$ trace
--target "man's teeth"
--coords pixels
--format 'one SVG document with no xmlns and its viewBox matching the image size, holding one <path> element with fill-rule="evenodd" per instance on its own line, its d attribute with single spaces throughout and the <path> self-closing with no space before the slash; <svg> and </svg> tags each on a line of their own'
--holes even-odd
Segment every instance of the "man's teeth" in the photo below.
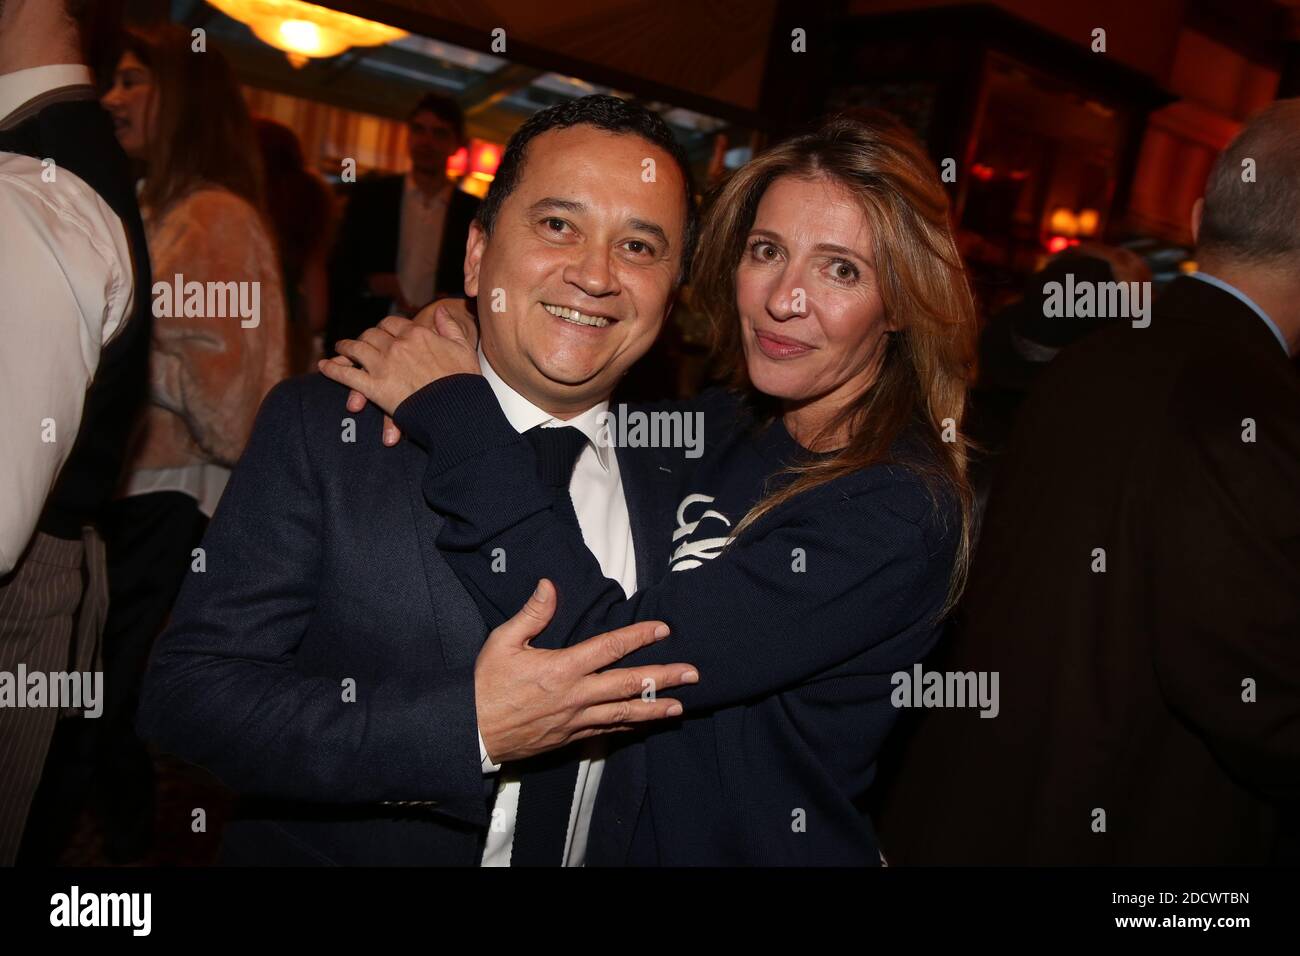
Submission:
<svg viewBox="0 0 1300 956">
<path fill-rule="evenodd" d="M 599 316 L 591 316 L 566 307 L 543 304 L 543 308 L 551 314 L 571 322 L 578 324 L 596 327 L 605 327 L 610 324 L 610 320 Z"/>
</svg>

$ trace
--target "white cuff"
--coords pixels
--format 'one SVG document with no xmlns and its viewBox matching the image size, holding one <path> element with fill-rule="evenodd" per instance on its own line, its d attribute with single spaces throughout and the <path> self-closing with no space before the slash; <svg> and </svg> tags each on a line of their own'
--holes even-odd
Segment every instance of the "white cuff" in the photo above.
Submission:
<svg viewBox="0 0 1300 956">
<path fill-rule="evenodd" d="M 493 763 L 487 753 L 486 748 L 481 733 L 478 733 L 478 740 L 482 770 L 483 774 L 491 774 L 499 771 L 501 765 Z"/>
</svg>

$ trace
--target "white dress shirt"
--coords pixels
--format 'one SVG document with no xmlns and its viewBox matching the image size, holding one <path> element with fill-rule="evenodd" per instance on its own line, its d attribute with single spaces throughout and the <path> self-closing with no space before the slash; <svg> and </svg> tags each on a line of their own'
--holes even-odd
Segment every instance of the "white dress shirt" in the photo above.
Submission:
<svg viewBox="0 0 1300 956">
<path fill-rule="evenodd" d="M 120 494 L 123 498 L 168 491 L 181 493 L 193 498 L 200 512 L 210 520 L 213 516 L 232 473 L 231 469 L 210 462 L 202 464 L 152 469 L 138 469 L 127 472 Z"/>
<path fill-rule="evenodd" d="M 407 302 L 418 309 L 433 301 L 437 271 L 448 205 L 453 190 L 450 182 L 436 193 L 426 193 L 416 183 L 412 173 L 405 177 L 401 207 L 397 273 L 400 288 Z"/>
<path fill-rule="evenodd" d="M 528 401 L 499 377 L 479 349 L 479 365 L 511 425 L 521 433 L 539 425 L 550 427 L 572 426 L 583 432 L 590 441 L 580 454 L 569 487 L 585 544 L 596 558 L 605 576 L 618 582 L 629 597 L 636 589 L 636 565 L 628 512 L 615 450 L 600 441 L 600 414 L 608 409 L 608 400 L 567 421 L 557 419 Z M 580 763 L 564 851 L 564 866 L 583 866 L 594 803 L 604 763 L 605 746 L 597 736 L 584 742 L 585 757 Z M 483 866 L 509 866 L 521 786 L 518 779 L 502 773 L 498 781 L 497 791 L 482 862 Z M 480 748 L 485 774 L 499 770 L 485 750 L 480 735 Z"/>
<path fill-rule="evenodd" d="M 134 301 L 134 279 L 130 247 L 121 220 L 91 186 L 66 169 L 51 167 L 53 182 L 39 158 L 0 151 L 0 334 L 0 450 L 0 575 L 12 570 L 32 537 L 47 498 L 71 449 L 81 423 L 85 394 L 97 368 L 101 350 L 130 316 Z M 91 74 L 84 65 L 54 65 L 0 74 L 0 123 L 26 102 L 50 90 L 91 83 Z"/>
</svg>

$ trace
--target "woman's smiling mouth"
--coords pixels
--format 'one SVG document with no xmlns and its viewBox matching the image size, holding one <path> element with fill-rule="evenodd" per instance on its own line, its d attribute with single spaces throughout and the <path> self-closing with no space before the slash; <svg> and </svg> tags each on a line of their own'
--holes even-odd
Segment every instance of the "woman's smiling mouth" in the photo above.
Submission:
<svg viewBox="0 0 1300 956">
<path fill-rule="evenodd" d="M 760 349 L 766 356 L 776 359 L 784 359 L 796 357 L 812 351 L 813 347 L 805 343 L 782 336 L 755 330 L 755 339 Z"/>
</svg>

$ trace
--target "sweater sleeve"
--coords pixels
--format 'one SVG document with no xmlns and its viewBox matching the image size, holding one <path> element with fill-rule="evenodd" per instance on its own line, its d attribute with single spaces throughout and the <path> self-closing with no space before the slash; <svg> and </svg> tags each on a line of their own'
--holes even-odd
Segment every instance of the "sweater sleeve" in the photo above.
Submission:
<svg viewBox="0 0 1300 956">
<path fill-rule="evenodd" d="M 656 584 L 626 598 L 617 583 L 605 578 L 577 530 L 551 511 L 551 499 L 537 478 L 531 448 L 508 426 L 486 383 L 474 376 L 459 376 L 430 385 L 397 408 L 397 424 L 431 452 L 423 490 L 429 503 L 446 517 L 437 544 L 493 627 L 518 610 L 542 576 L 554 581 L 559 595 L 555 617 L 535 646 L 562 647 L 637 621 L 662 620 L 673 630 L 669 639 L 626 656 L 618 667 L 684 661 L 700 669 L 700 684 L 672 690 L 686 707 L 712 710 L 794 687 L 829 669 L 860 658 L 865 672 L 875 672 L 866 652 L 887 644 L 907 657 L 908 645 L 929 648 L 936 613 L 945 599 L 953 555 L 951 539 L 932 551 L 927 544 L 917 483 L 883 476 L 880 482 L 800 510 L 784 523 L 769 522 L 732 542 L 720 556 L 689 570 L 669 573 Z M 505 555 L 505 572 L 494 557 Z"/>
<path fill-rule="evenodd" d="M 249 438 L 259 405 L 269 388 L 287 373 L 287 346 L 283 296 L 274 249 L 254 209 L 225 191 L 203 190 L 183 200 L 163 215 L 149 239 L 155 279 L 173 289 L 179 274 L 183 290 L 191 281 L 203 284 L 204 308 L 187 310 L 184 299 L 172 303 L 171 316 L 155 317 L 151 369 L 153 402 L 177 414 L 185 423 L 196 445 L 216 463 L 231 468 Z M 257 304 L 256 323 L 228 307 L 218 310 L 208 308 L 208 289 L 222 290 L 225 302 Z M 235 288 L 233 301 L 223 290 Z"/>
</svg>

